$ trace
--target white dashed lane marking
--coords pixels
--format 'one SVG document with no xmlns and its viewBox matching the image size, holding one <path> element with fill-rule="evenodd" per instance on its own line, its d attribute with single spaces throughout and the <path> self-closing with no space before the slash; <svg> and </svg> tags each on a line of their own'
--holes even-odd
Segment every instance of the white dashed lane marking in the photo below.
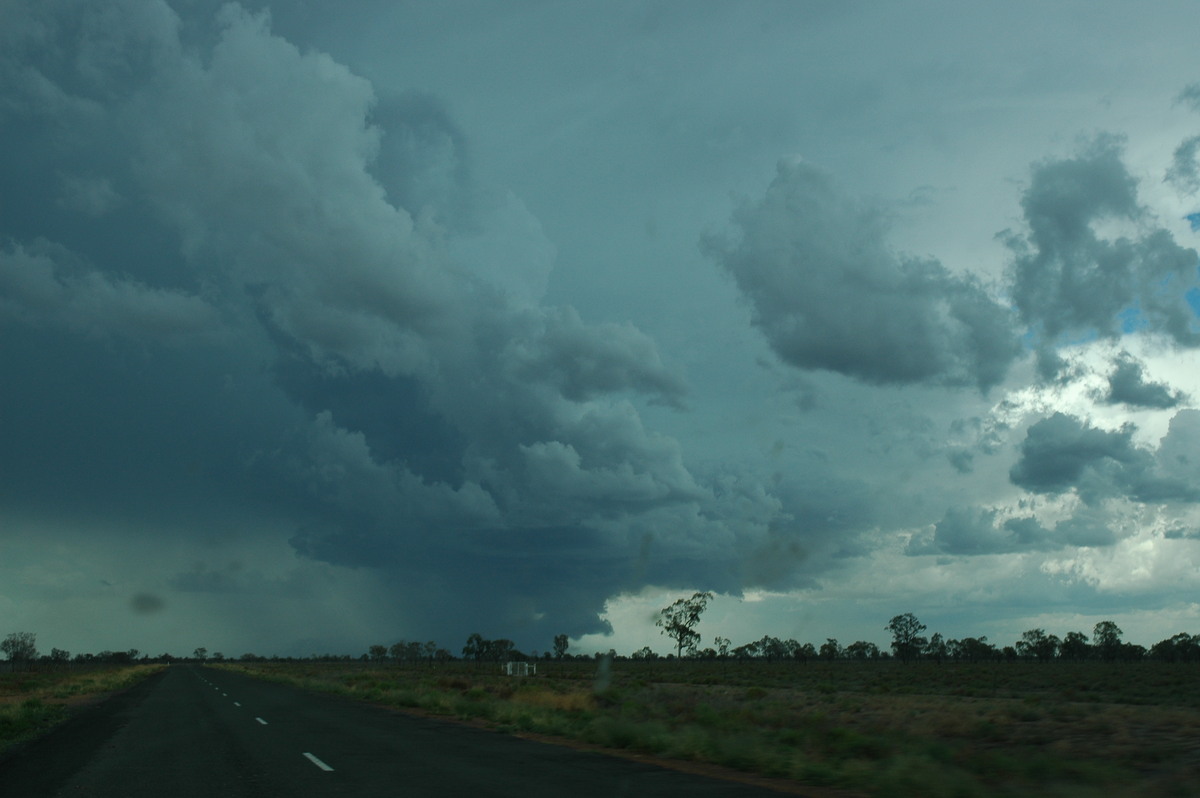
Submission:
<svg viewBox="0 0 1200 798">
<path fill-rule="evenodd" d="M 304 752 L 303 756 L 307 759 L 314 765 L 323 771 L 332 773 L 335 769 L 310 752 Z M 228 697 L 227 693 L 221 691 L 220 687 L 213 684 L 203 679 L 201 680 L 206 684 L 213 687 L 215 691 L 222 692 L 222 697 Z M 261 717 L 255 717 L 255 721 L 264 726 L 268 725 L 268 722 Z M 234 706 L 238 707 L 242 706 L 240 702 L 234 701 Z"/>
<path fill-rule="evenodd" d="M 330 772 L 334 770 L 333 768 L 328 765 L 311 753 L 306 752 L 302 755 L 310 760 L 315 765 L 323 771 Z"/>
</svg>

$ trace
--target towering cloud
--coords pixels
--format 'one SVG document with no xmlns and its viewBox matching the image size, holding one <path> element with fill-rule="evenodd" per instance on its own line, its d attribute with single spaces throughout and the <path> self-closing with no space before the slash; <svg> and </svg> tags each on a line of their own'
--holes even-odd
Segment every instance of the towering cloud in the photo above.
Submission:
<svg viewBox="0 0 1200 798">
<path fill-rule="evenodd" d="M 518 200 L 475 184 L 462 138 L 436 100 L 417 94 L 380 102 L 371 84 L 325 54 L 303 51 L 271 31 L 269 17 L 225 5 L 209 42 L 183 44 L 180 21 L 164 2 L 17 4 L 4 29 L 3 83 L 4 182 L 32 186 L 28 213 L 5 213 L 0 259 L 0 324 L 5 325 L 4 366 L 16 369 L 57 349 L 46 382 L 6 388 L 7 417 L 31 420 L 41 407 L 87 419 L 81 405 L 105 395 L 110 416 L 90 435 L 99 463 L 84 459 L 59 485 L 105 492 L 103 511 L 117 519 L 146 513 L 143 485 L 174 481 L 190 506 L 271 507 L 299 554 L 330 563 L 384 569 L 399 592 L 439 597 L 427 631 L 441 624 L 548 625 L 557 632 L 599 628 L 596 613 L 615 591 L 656 575 L 683 580 L 655 565 L 689 551 L 697 575 L 733 553 L 736 535 L 697 551 L 688 529 L 714 497 L 688 471 L 677 442 L 643 427 L 634 399 L 682 408 L 688 388 L 679 372 L 664 363 L 653 340 L 629 323 L 588 324 L 573 308 L 537 305 L 553 251 Z M 19 485 L 49 480 L 53 465 L 35 456 L 36 442 L 18 433 L 0 455 L 24 479 L 3 489 L 11 501 L 34 501 Z M 131 382 L 97 387 L 88 358 L 115 377 L 140 356 L 154 365 Z M 117 453 L 149 416 L 176 417 L 139 436 L 146 448 Z M 184 372 L 194 401 L 177 403 Z M 196 472 L 221 475 L 214 482 L 185 478 Z M 655 543 L 648 561 L 643 537 L 652 529 Z M 53 138 L 27 135 L 49 127 L 61 132 Z M 110 461 L 126 460 L 116 479 Z"/>
<path fill-rule="evenodd" d="M 734 242 L 711 240 L 706 244 L 753 305 L 755 324 L 763 331 L 775 352 L 786 362 L 799 368 L 834 371 L 873 384 L 923 383 L 988 388 L 999 382 L 1020 351 L 1011 315 L 974 277 L 954 275 L 937 261 L 896 254 L 887 244 L 887 215 L 880 209 L 842 196 L 824 173 L 802 162 L 780 162 L 775 179 L 761 200 L 744 204 L 732 219 L 740 234 Z"/>
</svg>

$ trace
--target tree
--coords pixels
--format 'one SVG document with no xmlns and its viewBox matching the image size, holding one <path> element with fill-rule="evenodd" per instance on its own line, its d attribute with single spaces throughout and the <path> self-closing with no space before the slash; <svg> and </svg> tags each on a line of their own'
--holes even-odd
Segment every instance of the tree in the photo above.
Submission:
<svg viewBox="0 0 1200 798">
<path fill-rule="evenodd" d="M 1110 660 L 1116 659 L 1121 652 L 1121 642 L 1122 630 L 1110 619 L 1096 624 L 1093 631 L 1094 647 L 1103 659 Z"/>
<path fill-rule="evenodd" d="M 1054 659 L 1060 649 L 1060 642 L 1056 635 L 1047 635 L 1043 629 L 1039 628 L 1023 632 L 1021 640 L 1016 643 L 1016 650 L 1022 657 L 1035 658 L 1041 661 L 1048 661 Z"/>
<path fill-rule="evenodd" d="M 502 638 L 496 640 L 490 641 L 490 644 L 487 658 L 498 662 L 515 658 L 520 659 L 524 657 L 515 649 L 515 643 L 511 640 Z"/>
<path fill-rule="evenodd" d="M 947 646 L 951 655 L 956 659 L 970 662 L 995 660 L 1000 656 L 994 645 L 988 643 L 986 635 L 978 638 L 965 638 L 960 641 L 950 641 Z"/>
<path fill-rule="evenodd" d="M 194 650 L 193 655 L 194 659 L 204 662 L 207 658 L 208 653 L 206 647 L 198 647 Z"/>
<path fill-rule="evenodd" d="M 759 655 L 771 662 L 784 659 L 788 654 L 788 650 L 786 644 L 782 640 L 768 635 L 763 637 L 758 643 Z"/>
<path fill-rule="evenodd" d="M 569 637 L 565 634 L 560 634 L 555 636 L 553 646 L 555 659 L 560 660 L 564 658 L 569 647 Z"/>
<path fill-rule="evenodd" d="M 718 658 L 724 659 L 728 657 L 731 643 L 730 639 L 719 636 L 714 637 L 713 644 L 716 648 Z"/>
<path fill-rule="evenodd" d="M 940 633 L 935 633 L 930 638 L 928 642 L 924 647 L 923 652 L 925 656 L 932 659 L 940 665 L 948 653 L 948 646 Z"/>
<path fill-rule="evenodd" d="M 838 658 L 841 653 L 841 648 L 838 641 L 834 638 L 827 638 L 826 642 L 820 646 L 819 653 L 819 657 L 824 660 L 834 660 Z"/>
<path fill-rule="evenodd" d="M 1088 637 L 1083 633 L 1079 631 L 1072 631 L 1066 633 L 1060 647 L 1060 656 L 1065 659 L 1072 660 L 1081 660 L 1086 659 L 1090 655 L 1091 647 L 1088 643 Z"/>
<path fill-rule="evenodd" d="M 846 656 L 852 659 L 859 660 L 878 659 L 879 655 L 879 650 L 875 643 L 867 641 L 857 641 L 847 646 L 846 645 L 844 652 Z"/>
<path fill-rule="evenodd" d="M 885 629 L 892 632 L 893 636 L 892 649 L 895 656 L 906 662 L 916 657 L 926 644 L 926 640 L 919 635 L 928 627 L 919 621 L 913 613 L 907 613 L 893 617 Z"/>
<path fill-rule="evenodd" d="M 700 639 L 700 634 L 695 629 L 708 603 L 713 597 L 712 592 L 695 592 L 691 598 L 680 598 L 671 605 L 660 610 L 656 625 L 662 628 L 662 633 L 675 640 L 677 644 L 677 656 L 682 658 L 685 647 L 691 651 Z"/>
<path fill-rule="evenodd" d="M 1154 659 L 1173 662 L 1178 661 L 1185 662 L 1200 659 L 1200 635 L 1193 636 L 1186 633 L 1178 633 L 1170 638 L 1159 642 L 1152 646 L 1149 653 Z"/>
<path fill-rule="evenodd" d="M 381 662 L 387 658 L 388 653 L 388 649 L 386 646 L 379 644 L 369 645 L 368 653 L 370 660 L 377 662 Z"/>
<path fill-rule="evenodd" d="M 462 650 L 464 659 L 472 659 L 477 662 L 482 660 L 488 652 L 490 645 L 490 641 L 485 641 L 479 633 L 472 633 L 468 638 Z"/>
<path fill-rule="evenodd" d="M 38 654 L 36 647 L 36 634 L 29 632 L 15 632 L 8 635 L 0 644 L 0 649 L 14 666 L 22 664 L 28 667 L 29 663 L 36 659 Z"/>
</svg>

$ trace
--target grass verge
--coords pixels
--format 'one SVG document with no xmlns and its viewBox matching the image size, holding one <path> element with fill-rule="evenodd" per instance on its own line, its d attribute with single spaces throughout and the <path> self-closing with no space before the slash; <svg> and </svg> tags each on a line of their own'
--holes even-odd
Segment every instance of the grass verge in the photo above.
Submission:
<svg viewBox="0 0 1200 798">
<path fill-rule="evenodd" d="M 73 671 L 33 671 L 0 674 L 0 754 L 12 746 L 43 734 L 68 717 L 71 708 L 115 691 L 129 687 L 165 666 L 159 665 L 138 665 Z"/>
<path fill-rule="evenodd" d="M 222 666 L 266 678 L 380 704 L 482 723 L 501 731 L 547 735 L 665 759 L 710 764 L 799 784 L 888 796 L 1123 796 L 1190 795 L 1200 778 L 1200 691 L 1194 665 L 1065 663 L 1043 666 L 1025 664 L 904 665 L 897 663 L 844 663 L 759 665 L 615 663 L 600 681 L 594 663 L 546 663 L 538 677 L 512 678 L 463 662 L 430 667 L 371 666 L 365 663 L 259 663 Z"/>
</svg>

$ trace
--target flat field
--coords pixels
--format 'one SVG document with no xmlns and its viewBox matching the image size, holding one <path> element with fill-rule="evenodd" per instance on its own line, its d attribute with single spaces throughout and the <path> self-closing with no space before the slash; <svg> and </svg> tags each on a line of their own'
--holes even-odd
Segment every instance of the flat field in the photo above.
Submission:
<svg viewBox="0 0 1200 798">
<path fill-rule="evenodd" d="M 1200 796 L 1200 665 L 1184 663 L 974 663 L 822 662 L 796 663 L 669 661 L 539 662 L 536 677 L 505 677 L 496 664 L 261 663 L 224 665 L 250 674 L 390 706 L 483 723 L 503 731 L 555 737 L 670 761 L 704 763 L 779 780 L 779 786 L 812 786 L 829 793 L 908 796 Z"/>
<path fill-rule="evenodd" d="M 89 666 L 84 669 L 66 670 L 37 670 L 0 673 L 0 753 L 14 744 L 41 734 L 67 717 L 70 707 L 98 699 L 114 691 L 130 686 L 163 667 L 162 665 L 136 665 L 132 666 Z"/>
</svg>

